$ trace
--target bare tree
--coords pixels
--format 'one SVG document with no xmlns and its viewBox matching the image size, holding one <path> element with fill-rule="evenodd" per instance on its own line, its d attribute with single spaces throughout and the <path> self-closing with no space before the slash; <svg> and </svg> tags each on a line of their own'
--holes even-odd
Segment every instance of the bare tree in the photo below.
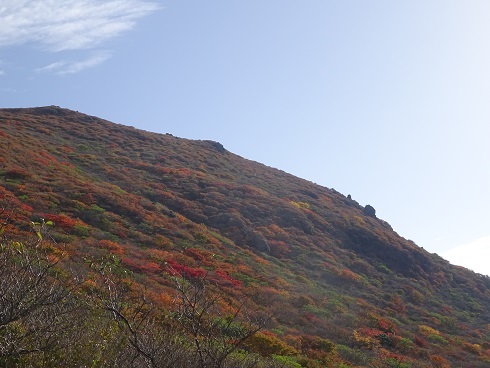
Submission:
<svg viewBox="0 0 490 368">
<path fill-rule="evenodd" d="M 278 363 L 240 350 L 244 341 L 261 329 L 269 319 L 269 315 L 258 313 L 252 315 L 244 305 L 233 306 L 203 278 L 188 280 L 174 273 L 175 297 L 175 309 L 170 312 L 157 307 L 146 298 L 144 292 L 136 293 L 131 287 L 130 276 L 116 257 L 96 262 L 89 262 L 91 267 L 96 269 L 93 288 L 87 284 L 81 287 L 81 282 L 60 263 L 58 253 L 52 251 L 59 248 L 49 234 L 49 228 L 52 224 L 43 220 L 31 223 L 32 235 L 21 241 L 11 240 L 4 234 L 13 212 L 10 206 L 0 205 L 0 367 L 28 366 L 34 367 L 89 366 L 123 368 L 127 367 L 138 368 L 264 368 L 279 367 Z"/>
<path fill-rule="evenodd" d="M 75 285 L 70 278 L 65 278 L 57 267 L 58 260 L 51 258 L 42 246 L 42 234 L 45 230 L 45 223 L 33 224 L 38 237 L 23 242 L 10 240 L 4 236 L 0 242 L 0 362 L 18 361 L 22 355 L 51 351 L 60 346 L 60 343 L 72 324 L 66 317 L 77 308 L 77 304 L 71 296 L 71 292 Z M 3 206 L 2 215 L 8 214 L 1 221 L 1 229 L 4 229 L 11 213 Z"/>
<path fill-rule="evenodd" d="M 177 308 L 176 316 L 186 333 L 191 336 L 197 361 L 197 368 L 220 368 L 226 366 L 226 362 L 233 352 L 242 347 L 243 342 L 262 328 L 270 318 L 270 315 L 257 313 L 253 317 L 243 305 L 234 307 L 227 303 L 228 312 L 224 314 L 220 305 L 224 301 L 222 295 L 212 291 L 206 286 L 205 279 L 186 280 L 182 277 L 174 277 L 175 287 L 177 291 L 176 304 Z M 257 360 L 251 361 L 248 356 L 249 364 L 255 365 Z M 246 366 L 244 361 L 241 366 Z"/>
<path fill-rule="evenodd" d="M 118 333 L 110 343 L 114 346 L 118 346 L 117 351 L 112 348 L 112 356 L 105 356 L 105 366 L 124 367 L 143 367 L 162 368 L 179 367 L 181 362 L 188 354 L 186 347 L 182 342 L 180 327 L 162 309 L 155 307 L 152 302 L 147 299 L 144 292 L 136 293 L 132 291 L 128 282 L 126 271 L 120 267 L 119 261 L 115 258 L 111 258 L 90 265 L 98 268 L 99 280 L 101 287 L 96 294 L 96 307 L 106 312 L 117 328 Z"/>
<path fill-rule="evenodd" d="M 224 303 L 223 297 L 207 288 L 205 278 L 197 279 L 191 282 L 180 276 L 173 277 L 176 294 L 175 301 L 175 311 L 170 313 L 156 307 L 142 294 L 135 296 L 117 274 L 117 265 L 102 266 L 101 273 L 105 292 L 99 296 L 102 309 L 109 312 L 119 331 L 119 351 L 113 360 L 114 366 L 123 367 L 215 368 L 234 367 L 275 367 L 271 361 L 266 365 L 260 357 L 248 353 L 234 354 L 241 346 L 243 342 L 262 328 L 269 318 L 265 313 L 252 317 L 243 306 L 232 308 L 228 303 Z M 226 304 L 228 312 L 223 314 L 222 304 Z"/>
</svg>

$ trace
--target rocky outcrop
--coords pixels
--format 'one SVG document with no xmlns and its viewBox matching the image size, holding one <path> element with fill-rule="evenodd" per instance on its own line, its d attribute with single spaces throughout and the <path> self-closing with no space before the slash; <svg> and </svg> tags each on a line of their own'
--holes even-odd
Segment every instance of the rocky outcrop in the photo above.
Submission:
<svg viewBox="0 0 490 368">
<path fill-rule="evenodd" d="M 370 205 L 366 205 L 363 210 L 363 213 L 367 216 L 371 217 L 376 218 L 376 210 Z"/>
</svg>

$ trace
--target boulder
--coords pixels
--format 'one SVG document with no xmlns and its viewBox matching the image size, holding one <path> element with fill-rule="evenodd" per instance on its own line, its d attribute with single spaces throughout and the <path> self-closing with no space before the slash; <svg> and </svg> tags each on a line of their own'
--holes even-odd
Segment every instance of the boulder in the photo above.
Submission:
<svg viewBox="0 0 490 368">
<path fill-rule="evenodd" d="M 363 213 L 367 216 L 371 217 L 376 218 L 376 210 L 370 205 L 366 205 L 363 210 Z"/>
</svg>

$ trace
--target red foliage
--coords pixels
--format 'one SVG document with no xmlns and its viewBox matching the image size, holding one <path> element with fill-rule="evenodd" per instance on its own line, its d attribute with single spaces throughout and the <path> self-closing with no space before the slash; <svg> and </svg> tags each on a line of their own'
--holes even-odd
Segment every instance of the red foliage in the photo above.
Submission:
<svg viewBox="0 0 490 368">
<path fill-rule="evenodd" d="M 380 318 L 376 320 L 376 327 L 380 329 L 382 331 L 388 333 L 397 333 L 396 325 L 393 322 Z"/>
<path fill-rule="evenodd" d="M 44 151 L 40 151 L 39 154 L 44 157 L 51 161 L 57 161 L 55 157 L 51 155 Z"/>
<path fill-rule="evenodd" d="M 72 164 L 68 162 L 61 162 L 61 165 L 74 169 L 72 168 L 76 167 Z"/>
<path fill-rule="evenodd" d="M 197 261 L 202 261 L 206 259 L 205 254 L 204 256 L 203 252 L 196 248 L 189 248 L 185 250 L 185 254 L 190 257 Z"/>
<path fill-rule="evenodd" d="M 50 155 L 46 152 L 42 151 L 38 153 L 40 157 L 35 158 L 37 159 L 35 160 L 43 165 L 48 165 L 52 163 L 57 162 L 57 159 L 51 155 Z"/>
<path fill-rule="evenodd" d="M 0 132 L 0 136 L 6 138 L 7 138 L 7 134 L 1 131 Z"/>
<path fill-rule="evenodd" d="M 58 226 L 66 230 L 69 230 L 73 228 L 76 222 L 77 221 L 65 215 L 45 214 L 42 217 L 53 222 L 54 222 L 55 226 Z"/>
<path fill-rule="evenodd" d="M 21 210 L 27 212 L 31 212 L 32 214 L 33 209 L 32 207 L 23 203 L 19 205 Z"/>
<path fill-rule="evenodd" d="M 162 269 L 157 263 L 153 262 L 145 262 L 145 263 L 141 260 L 131 259 L 128 257 L 124 257 L 121 261 L 131 270 L 136 272 L 145 273 L 158 273 L 162 271 Z"/>
<path fill-rule="evenodd" d="M 181 264 L 176 261 L 172 260 L 167 260 L 167 264 L 169 265 L 168 271 L 166 271 L 172 275 L 178 275 L 185 276 L 191 278 L 195 278 L 204 277 L 207 273 L 205 269 L 199 268 L 194 268 L 187 266 Z"/>
<path fill-rule="evenodd" d="M 242 285 L 242 282 L 233 278 L 225 271 L 221 269 L 217 269 L 216 271 L 215 269 L 215 274 L 219 276 L 221 279 L 234 286 L 237 287 Z"/>
<path fill-rule="evenodd" d="M 0 185 L 0 200 L 2 205 L 6 205 L 7 213 L 9 208 L 11 208 L 15 211 L 11 214 L 11 219 L 14 219 L 26 222 L 32 213 L 33 209 L 32 207 L 23 203 L 11 192 L 4 187 Z M 2 214 L 2 207 L 0 207 L 0 214 Z"/>
<path fill-rule="evenodd" d="M 310 322 L 316 323 L 315 322 L 319 321 L 319 319 L 314 313 L 310 312 L 307 312 L 303 314 L 304 318 Z"/>
<path fill-rule="evenodd" d="M 71 153 L 75 150 L 73 148 L 65 145 L 60 147 L 59 146 L 58 150 L 65 153 Z"/>
<path fill-rule="evenodd" d="M 416 335 L 413 340 L 413 341 L 417 346 L 421 347 L 425 347 L 427 346 L 427 342 L 423 337 Z"/>
<path fill-rule="evenodd" d="M 130 270 L 135 271 L 141 271 L 140 265 L 139 265 L 133 260 L 127 257 L 125 257 L 121 259 L 122 263 L 126 265 Z"/>
</svg>

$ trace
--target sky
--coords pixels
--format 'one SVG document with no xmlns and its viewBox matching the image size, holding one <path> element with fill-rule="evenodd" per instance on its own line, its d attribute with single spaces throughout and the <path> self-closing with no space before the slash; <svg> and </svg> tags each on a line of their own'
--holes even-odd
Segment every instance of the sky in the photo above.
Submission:
<svg viewBox="0 0 490 368">
<path fill-rule="evenodd" d="M 398 234 L 454 263 L 490 276 L 490 225 L 488 213 L 490 205 L 490 57 L 490 2 L 486 0 L 371 0 L 234 0 L 159 0 L 1 0 L 0 5 L 0 107 L 26 107 L 56 105 L 150 131 L 194 139 L 209 139 L 221 142 L 227 150 L 351 196 L 362 205 L 373 205 L 378 217 L 390 223 Z"/>
</svg>

